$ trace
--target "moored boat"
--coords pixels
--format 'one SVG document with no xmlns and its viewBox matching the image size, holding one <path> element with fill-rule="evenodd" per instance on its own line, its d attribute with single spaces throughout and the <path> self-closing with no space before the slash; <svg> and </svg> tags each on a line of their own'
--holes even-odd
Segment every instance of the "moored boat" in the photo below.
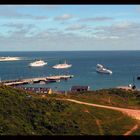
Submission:
<svg viewBox="0 0 140 140">
<path fill-rule="evenodd" d="M 96 71 L 100 73 L 108 74 L 112 74 L 112 71 L 106 68 L 102 65 L 101 64 L 97 64 Z"/>
<path fill-rule="evenodd" d="M 18 57 L 0 57 L 0 62 L 11 61 L 16 61 L 21 59 Z"/>
<path fill-rule="evenodd" d="M 72 65 L 71 64 L 67 64 L 66 61 L 62 64 L 58 64 L 53 66 L 52 68 L 57 69 L 66 69 L 71 67 Z"/>
<path fill-rule="evenodd" d="M 34 67 L 40 67 L 48 64 L 46 63 L 48 62 L 45 62 L 42 60 L 37 60 L 37 61 L 30 63 L 29 66 Z"/>
</svg>

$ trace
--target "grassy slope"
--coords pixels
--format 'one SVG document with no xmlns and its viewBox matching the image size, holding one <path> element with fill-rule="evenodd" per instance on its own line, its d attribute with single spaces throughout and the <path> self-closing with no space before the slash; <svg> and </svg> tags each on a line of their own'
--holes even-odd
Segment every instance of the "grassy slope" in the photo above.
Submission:
<svg viewBox="0 0 140 140">
<path fill-rule="evenodd" d="M 0 89 L 0 135 L 119 135 L 123 134 L 138 122 L 125 115 L 120 112 L 104 109 L 95 108 L 83 105 L 76 104 L 64 101 L 55 100 L 55 98 L 50 98 L 46 99 L 42 98 L 37 95 L 32 94 L 30 99 L 28 96 L 30 94 L 25 92 L 17 89 L 13 89 L 9 87 L 2 86 Z"/>
<path fill-rule="evenodd" d="M 119 89 L 111 89 L 107 90 L 103 89 L 105 90 L 92 91 L 88 92 L 81 92 L 81 94 L 73 93 L 74 94 L 69 94 L 65 97 L 67 98 L 77 99 L 78 100 L 87 102 L 100 104 L 103 105 L 107 105 L 119 107 L 129 108 L 136 109 L 140 109 L 140 92 L 136 91 L 127 91 Z M 66 96 L 62 96 L 64 97 Z"/>
</svg>

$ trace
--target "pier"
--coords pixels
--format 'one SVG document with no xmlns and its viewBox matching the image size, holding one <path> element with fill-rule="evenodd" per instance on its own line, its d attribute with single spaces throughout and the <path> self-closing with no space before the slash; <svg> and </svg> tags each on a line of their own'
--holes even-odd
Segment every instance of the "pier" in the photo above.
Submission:
<svg viewBox="0 0 140 140">
<path fill-rule="evenodd" d="M 30 84 L 43 82 L 47 83 L 56 82 L 62 80 L 66 80 L 70 78 L 73 78 L 75 76 L 71 75 L 58 75 L 54 76 L 43 77 L 31 78 L 25 79 L 11 80 L 1 81 L 2 84 L 9 86 L 15 86 L 27 84 Z"/>
</svg>

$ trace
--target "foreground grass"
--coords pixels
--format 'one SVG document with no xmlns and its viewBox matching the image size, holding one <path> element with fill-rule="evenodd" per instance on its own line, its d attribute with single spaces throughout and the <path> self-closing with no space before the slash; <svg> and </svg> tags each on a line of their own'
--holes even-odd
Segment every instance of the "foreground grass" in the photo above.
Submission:
<svg viewBox="0 0 140 140">
<path fill-rule="evenodd" d="M 28 93 L 24 91 L 4 86 L 0 86 L 0 135 L 123 135 L 127 131 L 131 129 L 134 125 L 138 123 L 137 121 L 125 115 L 120 112 L 116 111 L 93 107 L 71 103 L 66 101 L 56 100 L 55 97 L 59 97 L 56 95 L 52 95 L 42 99 L 39 95 Z M 139 129 L 135 134 L 133 135 L 138 135 Z M 63 95 L 60 95 L 59 96 L 64 97 Z M 70 96 L 73 97 L 74 95 Z"/>
</svg>

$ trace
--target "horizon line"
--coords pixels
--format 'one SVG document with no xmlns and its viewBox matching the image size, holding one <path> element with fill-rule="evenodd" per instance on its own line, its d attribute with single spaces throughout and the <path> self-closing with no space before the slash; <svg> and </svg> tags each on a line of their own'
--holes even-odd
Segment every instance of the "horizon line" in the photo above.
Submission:
<svg viewBox="0 0 140 140">
<path fill-rule="evenodd" d="M 41 50 L 28 50 L 30 51 L 26 50 L 22 50 L 12 51 L 7 50 L 9 51 L 0 51 L 1 52 L 74 52 L 83 51 L 81 52 L 86 51 L 140 51 L 140 50 L 43 50 L 45 51 Z"/>
</svg>

